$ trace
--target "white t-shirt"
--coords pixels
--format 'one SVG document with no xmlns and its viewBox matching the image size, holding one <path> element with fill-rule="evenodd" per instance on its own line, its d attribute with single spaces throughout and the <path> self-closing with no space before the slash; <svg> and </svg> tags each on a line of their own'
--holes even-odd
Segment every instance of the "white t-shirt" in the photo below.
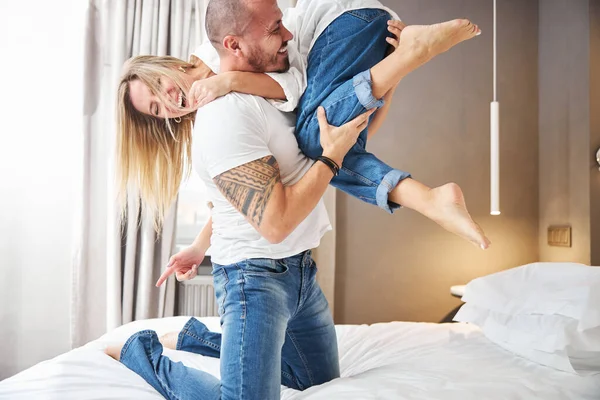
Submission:
<svg viewBox="0 0 600 400">
<path fill-rule="evenodd" d="M 320 35 L 335 19 L 345 12 L 363 8 L 381 9 L 390 13 L 393 18 L 399 20 L 398 14 L 384 6 L 377 0 L 299 0 L 295 8 L 286 9 L 282 20 L 285 27 L 294 35 L 294 39 L 288 43 L 288 52 L 290 60 L 290 70 L 284 73 L 268 73 L 283 89 L 287 100 L 269 100 L 278 110 L 289 112 L 296 108 L 307 85 L 307 73 L 306 69 L 309 52 Z M 192 54 L 199 58 L 217 74 L 219 70 L 220 61 L 218 54 L 210 42 L 206 42 L 195 50 Z"/>
<path fill-rule="evenodd" d="M 194 168 L 206 185 L 209 200 L 213 203 L 212 215 L 213 223 L 213 233 L 211 239 L 211 257 L 215 263 L 227 265 L 251 258 L 265 258 L 278 259 L 288 257 L 318 246 L 321 238 L 331 228 L 325 207 L 321 199 L 317 206 L 299 226 L 280 244 L 272 244 L 262 237 L 254 227 L 231 204 L 220 192 L 212 179 L 222 173 L 244 164 L 272 154 L 278 162 L 282 183 L 287 186 L 298 182 L 313 164 L 300 150 L 294 135 L 295 115 L 280 112 L 265 100 L 259 97 L 236 93 L 230 93 L 201 108 L 197 112 L 193 135 L 192 156 Z"/>
</svg>

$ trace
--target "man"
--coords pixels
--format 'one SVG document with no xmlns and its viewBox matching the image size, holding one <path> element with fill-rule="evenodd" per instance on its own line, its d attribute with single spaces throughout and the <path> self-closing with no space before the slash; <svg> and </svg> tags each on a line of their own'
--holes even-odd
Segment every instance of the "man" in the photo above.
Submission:
<svg viewBox="0 0 600 400">
<path fill-rule="evenodd" d="M 207 186 L 208 195 L 212 203 L 213 236 L 211 240 L 215 287 L 219 304 L 223 333 L 221 341 L 221 397 L 229 399 L 278 399 L 281 384 L 300 390 L 329 381 L 340 375 L 335 328 L 327 302 L 316 280 L 316 267 L 310 253 L 330 226 L 321 198 L 334 174 L 326 162 L 313 162 L 301 153 L 294 135 L 295 120 L 292 115 L 280 112 L 266 100 L 254 96 L 232 93 L 201 108 L 196 115 L 193 156 L 194 166 Z M 220 71 L 284 72 L 290 67 L 286 45 L 294 37 L 281 22 L 282 15 L 275 0 L 247 1 L 211 0 L 207 10 L 207 33 L 220 57 Z M 338 129 L 328 125 L 323 114 L 321 120 L 323 155 L 339 166 L 373 111 Z"/>
</svg>

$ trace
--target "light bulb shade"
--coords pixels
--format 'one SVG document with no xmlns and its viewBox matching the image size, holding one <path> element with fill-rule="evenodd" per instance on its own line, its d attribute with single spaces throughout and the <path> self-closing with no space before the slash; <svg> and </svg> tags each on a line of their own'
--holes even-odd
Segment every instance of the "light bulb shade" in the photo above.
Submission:
<svg viewBox="0 0 600 400">
<path fill-rule="evenodd" d="M 490 144 L 491 142 L 490 151 L 491 149 L 490 155 L 491 163 L 490 168 L 491 174 L 490 178 L 491 188 L 491 209 L 490 211 L 491 215 L 499 215 L 500 211 L 499 190 L 500 190 L 499 175 L 500 170 L 499 167 L 499 104 L 496 100 L 490 103 Z"/>
</svg>

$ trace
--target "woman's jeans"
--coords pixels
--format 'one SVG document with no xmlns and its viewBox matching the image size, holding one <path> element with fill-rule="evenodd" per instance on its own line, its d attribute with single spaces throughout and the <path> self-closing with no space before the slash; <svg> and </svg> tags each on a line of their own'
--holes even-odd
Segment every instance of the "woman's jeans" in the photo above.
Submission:
<svg viewBox="0 0 600 400">
<path fill-rule="evenodd" d="M 167 399 L 226 399 L 237 400 L 246 399 L 267 400 L 280 398 L 281 384 L 299 390 L 327 382 L 340 376 L 336 332 L 328 304 L 316 280 L 316 266 L 309 251 L 284 259 L 252 259 L 226 266 L 213 264 L 214 282 L 223 334 L 211 332 L 195 318 L 190 319 L 179 334 L 177 349 L 213 357 L 221 357 L 221 380 L 203 371 L 186 367 L 180 362 L 174 362 L 161 354 L 163 349 L 155 332 L 150 330 L 138 332 L 129 338 L 121 351 L 121 362 L 142 377 Z"/>
<path fill-rule="evenodd" d="M 370 109 L 383 106 L 383 102 L 372 96 L 370 68 L 385 58 L 388 45 L 385 39 L 389 35 L 387 21 L 392 18 L 386 11 L 378 9 L 361 9 L 347 12 L 336 19 L 318 38 L 309 54 L 307 73 L 307 88 L 300 101 L 296 129 L 297 140 L 302 151 L 309 157 L 315 159 L 323 153 L 320 143 L 320 133 L 316 111 L 319 105 L 325 108 L 328 122 L 338 127 Z M 374 204 L 391 213 L 400 206 L 388 200 L 388 193 L 395 188 L 401 180 L 411 176 L 408 173 L 394 169 L 366 150 L 368 128 L 361 132 L 357 142 L 345 157 L 339 175 L 333 178 L 331 184 L 341 190 L 370 204 Z"/>
</svg>

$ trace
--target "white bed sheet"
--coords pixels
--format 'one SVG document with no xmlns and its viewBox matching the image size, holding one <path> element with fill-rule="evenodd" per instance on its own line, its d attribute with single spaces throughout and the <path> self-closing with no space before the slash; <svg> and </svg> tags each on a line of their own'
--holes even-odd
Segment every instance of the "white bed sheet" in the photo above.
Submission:
<svg viewBox="0 0 600 400">
<path fill-rule="evenodd" d="M 600 400 L 600 374 L 584 377 L 555 370 L 535 364 L 503 350 L 486 339 L 478 328 L 464 324 L 395 323 L 337 327 L 342 377 L 331 382 L 300 392 L 282 387 L 282 400 L 318 399 L 329 400 L 407 399 L 448 400 L 480 399 L 493 400 L 521 399 L 568 400 Z M 123 326 L 82 347 L 36 365 L 0 383 L 0 399 L 23 400 L 41 399 L 50 400 L 134 399 L 139 400 L 162 399 L 160 395 L 140 377 L 118 362 L 105 355 L 102 350 L 106 344 L 125 341 L 132 333 L 144 329 L 155 329 L 159 335 L 181 329 L 188 317 L 169 318 L 139 321 Z M 165 349 L 165 354 L 177 361 L 219 376 L 219 360 L 198 355 Z M 200 318 L 212 330 L 219 331 L 218 318 Z"/>
</svg>

